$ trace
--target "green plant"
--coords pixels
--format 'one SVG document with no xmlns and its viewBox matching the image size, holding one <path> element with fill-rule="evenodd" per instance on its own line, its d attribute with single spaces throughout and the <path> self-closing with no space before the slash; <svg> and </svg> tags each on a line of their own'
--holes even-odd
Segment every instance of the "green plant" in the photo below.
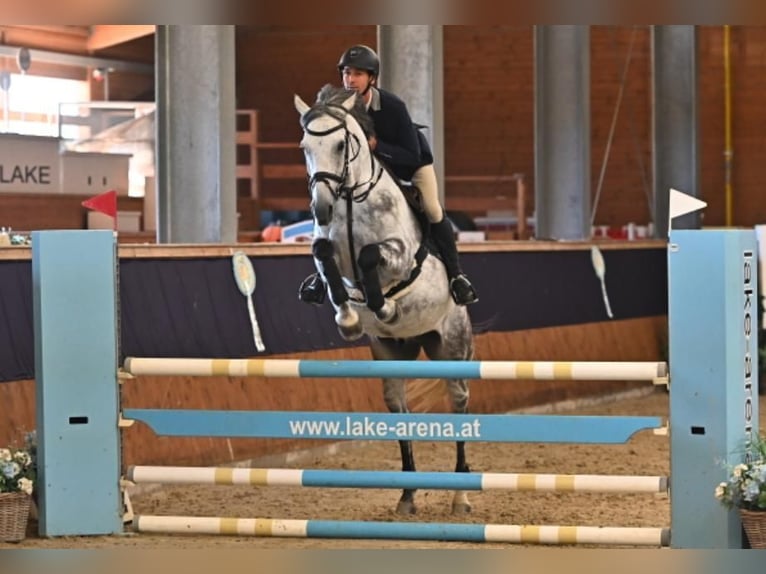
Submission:
<svg viewBox="0 0 766 574">
<path fill-rule="evenodd" d="M 726 508 L 737 508 L 756 511 L 761 510 L 766 510 L 766 441 L 763 436 L 758 436 L 745 450 L 745 462 L 731 467 L 728 480 L 719 484 L 715 490 L 715 496 Z"/>
</svg>

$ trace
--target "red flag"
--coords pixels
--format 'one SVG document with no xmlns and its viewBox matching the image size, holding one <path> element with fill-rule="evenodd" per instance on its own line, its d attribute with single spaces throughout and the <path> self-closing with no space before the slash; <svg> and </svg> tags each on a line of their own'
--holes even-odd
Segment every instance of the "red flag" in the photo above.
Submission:
<svg viewBox="0 0 766 574">
<path fill-rule="evenodd" d="M 116 190 L 111 190 L 86 200 L 82 202 L 82 206 L 92 210 L 106 214 L 114 219 L 114 229 L 117 230 L 117 211 Z"/>
</svg>

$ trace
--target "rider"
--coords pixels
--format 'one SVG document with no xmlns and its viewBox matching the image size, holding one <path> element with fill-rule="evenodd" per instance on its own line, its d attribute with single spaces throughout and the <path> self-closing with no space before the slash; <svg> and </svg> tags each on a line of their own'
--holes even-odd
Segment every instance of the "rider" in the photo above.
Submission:
<svg viewBox="0 0 766 574">
<path fill-rule="evenodd" d="M 425 139 L 420 137 L 403 101 L 393 94 L 375 86 L 379 71 L 379 59 L 375 51 L 365 45 L 355 45 L 346 50 L 342 55 L 337 66 L 346 89 L 354 90 L 363 97 L 369 113 L 373 118 L 376 135 L 369 138 L 370 149 L 400 180 L 413 182 L 420 190 L 426 215 L 430 223 L 430 231 L 445 265 L 449 279 L 449 286 L 454 301 L 460 305 L 467 305 L 478 301 L 476 291 L 461 269 L 452 227 L 439 201 L 436 175 L 433 165 L 433 157 Z M 325 289 L 321 278 L 316 272 L 302 282 L 299 291 L 299 299 L 309 303 L 320 304 L 324 301 Z"/>
</svg>

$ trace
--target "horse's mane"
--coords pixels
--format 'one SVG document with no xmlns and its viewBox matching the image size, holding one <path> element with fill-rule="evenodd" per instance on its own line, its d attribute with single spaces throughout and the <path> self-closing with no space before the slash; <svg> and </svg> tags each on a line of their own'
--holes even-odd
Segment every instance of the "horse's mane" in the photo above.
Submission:
<svg viewBox="0 0 766 574">
<path fill-rule="evenodd" d="M 343 87 L 334 86 L 330 84 L 326 84 L 319 90 L 314 107 L 326 109 L 326 106 L 339 106 L 348 99 L 353 92 Z M 359 124 L 367 138 L 371 137 L 374 133 L 374 123 L 371 116 L 367 111 L 363 98 L 357 96 L 353 107 L 349 112 L 352 116 Z"/>
</svg>

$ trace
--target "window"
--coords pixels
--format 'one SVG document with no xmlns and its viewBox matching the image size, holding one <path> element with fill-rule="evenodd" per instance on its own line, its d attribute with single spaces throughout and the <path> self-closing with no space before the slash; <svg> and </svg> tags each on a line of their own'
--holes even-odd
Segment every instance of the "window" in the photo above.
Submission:
<svg viewBox="0 0 766 574">
<path fill-rule="evenodd" d="M 58 137 L 58 109 L 61 102 L 90 101 L 90 89 L 87 81 L 21 74 L 12 74 L 8 92 L 1 92 L 2 117 L 0 119 L 0 132 L 7 132 L 32 135 Z M 78 126 L 72 125 L 62 127 L 62 138 L 76 138 L 80 136 Z"/>
</svg>

